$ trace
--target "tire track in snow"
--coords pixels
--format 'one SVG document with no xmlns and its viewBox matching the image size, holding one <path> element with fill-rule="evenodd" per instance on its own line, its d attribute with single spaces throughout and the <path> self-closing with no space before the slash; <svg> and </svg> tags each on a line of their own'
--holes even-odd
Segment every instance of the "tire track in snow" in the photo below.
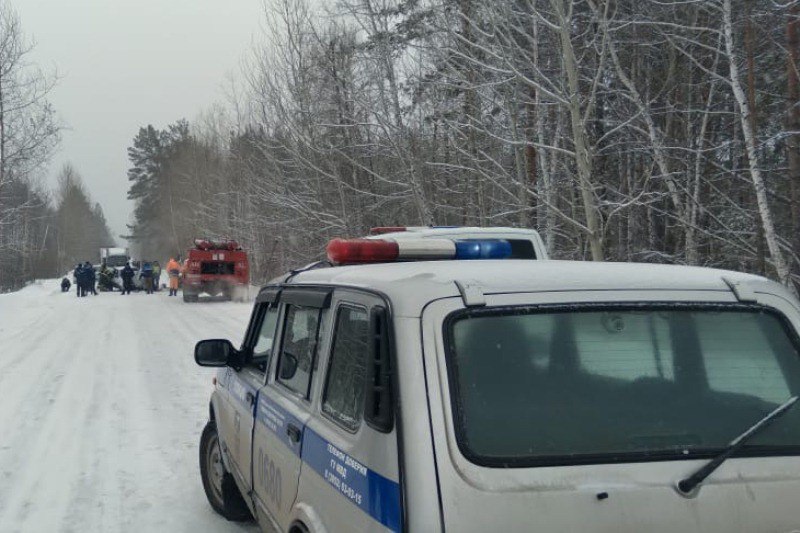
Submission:
<svg viewBox="0 0 800 533">
<path fill-rule="evenodd" d="M 42 345 L 66 347 L 70 339 L 67 334 L 77 322 L 78 316 L 67 315 L 63 323 L 58 323 L 59 313 L 51 311 L 42 315 L 42 321 L 34 323 L 40 331 L 25 336 L 25 340 L 19 343 L 12 343 L 2 340 L 4 355 L 15 358 L 19 363 L 10 369 L 4 368 L 0 385 L 3 400 L 0 404 L 0 420 L 4 434 L 0 448 L 0 513 L 13 492 L 1 489 L 5 486 L 17 488 L 31 467 L 30 447 L 35 441 L 56 402 L 66 375 L 76 355 L 74 350 L 64 349 L 57 351 L 39 349 Z M 20 315 L 23 324 L 28 325 L 25 315 Z"/>
<path fill-rule="evenodd" d="M 80 455 L 86 420 L 90 416 L 91 396 L 97 377 L 93 354 L 102 351 L 103 338 L 89 335 L 81 339 L 78 349 L 66 350 L 72 356 L 68 359 L 60 358 L 61 350 L 50 351 L 51 357 L 46 368 L 39 375 L 39 383 L 47 389 L 48 402 L 40 402 L 41 395 L 25 396 L 37 411 L 43 412 L 30 433 L 25 450 L 25 459 L 14 483 L 15 487 L 5 509 L 3 519 L 0 523 L 0 531 L 56 531 L 64 525 L 64 518 L 70 498 L 80 472 L 80 462 L 75 459 Z M 62 378 L 58 380 L 40 379 L 53 373 L 53 369 L 59 371 Z M 39 507 L 47 509 L 46 513 L 36 512 Z M 69 317 L 68 324 L 76 322 L 75 317 Z M 53 346 L 51 337 L 47 346 Z M 84 309 L 92 315 L 92 309 Z M 63 341 L 60 346 L 69 346 Z M 54 338 L 60 339 L 63 334 Z"/>
<path fill-rule="evenodd" d="M 237 318 L 218 320 L 210 327 L 208 314 L 167 297 L 136 295 L 115 301 L 118 295 L 103 295 L 80 300 L 41 295 L 42 322 L 18 320 L 0 334 L 2 345 L 14 334 L 14 373 L 2 374 L 3 401 L 0 405 L 0 421 L 5 429 L 0 448 L 0 531 L 193 531 L 255 531 L 254 527 L 230 523 L 213 513 L 204 497 L 197 464 L 197 441 L 207 415 L 210 373 L 194 365 L 190 350 L 196 340 L 235 323 L 240 335 L 244 327 Z M 15 302 L 7 297 L 0 306 Z M 249 316 L 249 307 L 244 306 L 244 317 Z"/>
</svg>

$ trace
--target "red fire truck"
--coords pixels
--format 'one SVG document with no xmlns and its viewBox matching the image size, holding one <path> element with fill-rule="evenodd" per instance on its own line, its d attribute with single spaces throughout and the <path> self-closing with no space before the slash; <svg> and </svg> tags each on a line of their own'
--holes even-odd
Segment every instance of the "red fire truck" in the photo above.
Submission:
<svg viewBox="0 0 800 533">
<path fill-rule="evenodd" d="M 204 293 L 212 297 L 223 296 L 227 299 L 245 299 L 249 282 L 249 264 L 246 252 L 242 248 L 236 241 L 228 240 L 217 241 L 206 239 L 195 239 L 194 247 L 188 250 L 187 258 L 184 264 L 183 295 L 184 302 L 196 302 L 200 295 Z"/>
</svg>

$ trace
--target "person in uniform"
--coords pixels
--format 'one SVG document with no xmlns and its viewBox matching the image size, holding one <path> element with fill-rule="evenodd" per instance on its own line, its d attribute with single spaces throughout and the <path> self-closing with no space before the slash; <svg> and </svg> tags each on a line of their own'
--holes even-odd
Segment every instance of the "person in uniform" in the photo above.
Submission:
<svg viewBox="0 0 800 533">
<path fill-rule="evenodd" d="M 78 263 L 73 271 L 73 275 L 76 288 L 76 297 L 82 297 L 83 287 L 82 283 L 84 275 L 83 272 L 83 265 L 80 263 Z"/>
<path fill-rule="evenodd" d="M 154 290 L 159 291 L 160 285 L 161 267 L 159 261 L 153 261 L 153 282 Z"/>
<path fill-rule="evenodd" d="M 147 294 L 153 294 L 153 267 L 152 263 L 148 262 L 143 262 L 140 277 L 143 283 L 143 287 Z"/>
<path fill-rule="evenodd" d="M 84 269 L 86 280 L 86 288 L 85 293 L 91 293 L 94 295 L 98 294 L 96 290 L 97 274 L 92 264 L 87 260 L 84 265 Z"/>
<path fill-rule="evenodd" d="M 181 273 L 181 266 L 174 258 L 170 258 L 166 268 L 169 276 L 169 296 L 177 296 L 178 290 L 180 271 Z"/>
<path fill-rule="evenodd" d="M 112 291 L 116 288 L 121 288 L 114 280 L 117 274 L 115 269 L 107 265 L 105 261 L 102 261 L 98 276 L 98 285 L 101 290 Z"/>
<path fill-rule="evenodd" d="M 123 267 L 121 272 L 121 276 L 123 283 L 122 291 L 122 295 L 130 294 L 133 287 L 133 280 L 135 273 L 131 266 L 129 262 Z"/>
</svg>

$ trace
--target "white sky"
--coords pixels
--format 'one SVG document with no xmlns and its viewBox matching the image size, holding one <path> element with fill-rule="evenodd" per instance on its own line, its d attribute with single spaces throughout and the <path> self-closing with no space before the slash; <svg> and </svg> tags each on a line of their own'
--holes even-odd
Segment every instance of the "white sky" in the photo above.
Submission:
<svg viewBox="0 0 800 533">
<path fill-rule="evenodd" d="M 150 123 L 160 128 L 181 118 L 191 119 L 215 102 L 224 101 L 226 80 L 232 75 L 238 76 L 241 61 L 258 35 L 262 14 L 261 0 L 9 0 L 18 13 L 26 36 L 35 38 L 37 45 L 32 59 L 42 67 L 56 69 L 61 79 L 50 99 L 57 113 L 68 128 L 63 134 L 61 148 L 49 168 L 49 183 L 55 183 L 55 176 L 63 163 L 71 162 L 81 174 L 94 200 L 100 202 L 115 236 L 125 233 L 132 206 L 127 200 L 127 148 L 140 127 Z"/>
</svg>

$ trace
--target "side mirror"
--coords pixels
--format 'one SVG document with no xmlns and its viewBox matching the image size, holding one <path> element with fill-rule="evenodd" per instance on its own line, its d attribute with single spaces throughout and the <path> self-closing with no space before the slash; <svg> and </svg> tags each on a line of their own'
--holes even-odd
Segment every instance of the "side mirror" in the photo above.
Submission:
<svg viewBox="0 0 800 533">
<path fill-rule="evenodd" d="M 280 371 L 279 375 L 281 380 L 291 380 L 296 373 L 298 366 L 298 362 L 297 358 L 293 355 L 287 352 L 283 352 L 281 359 Z"/>
<path fill-rule="evenodd" d="M 199 366 L 210 367 L 222 367 L 226 366 L 231 362 L 236 350 L 230 341 L 223 339 L 212 339 L 198 342 L 195 347 L 195 361 Z"/>
</svg>

